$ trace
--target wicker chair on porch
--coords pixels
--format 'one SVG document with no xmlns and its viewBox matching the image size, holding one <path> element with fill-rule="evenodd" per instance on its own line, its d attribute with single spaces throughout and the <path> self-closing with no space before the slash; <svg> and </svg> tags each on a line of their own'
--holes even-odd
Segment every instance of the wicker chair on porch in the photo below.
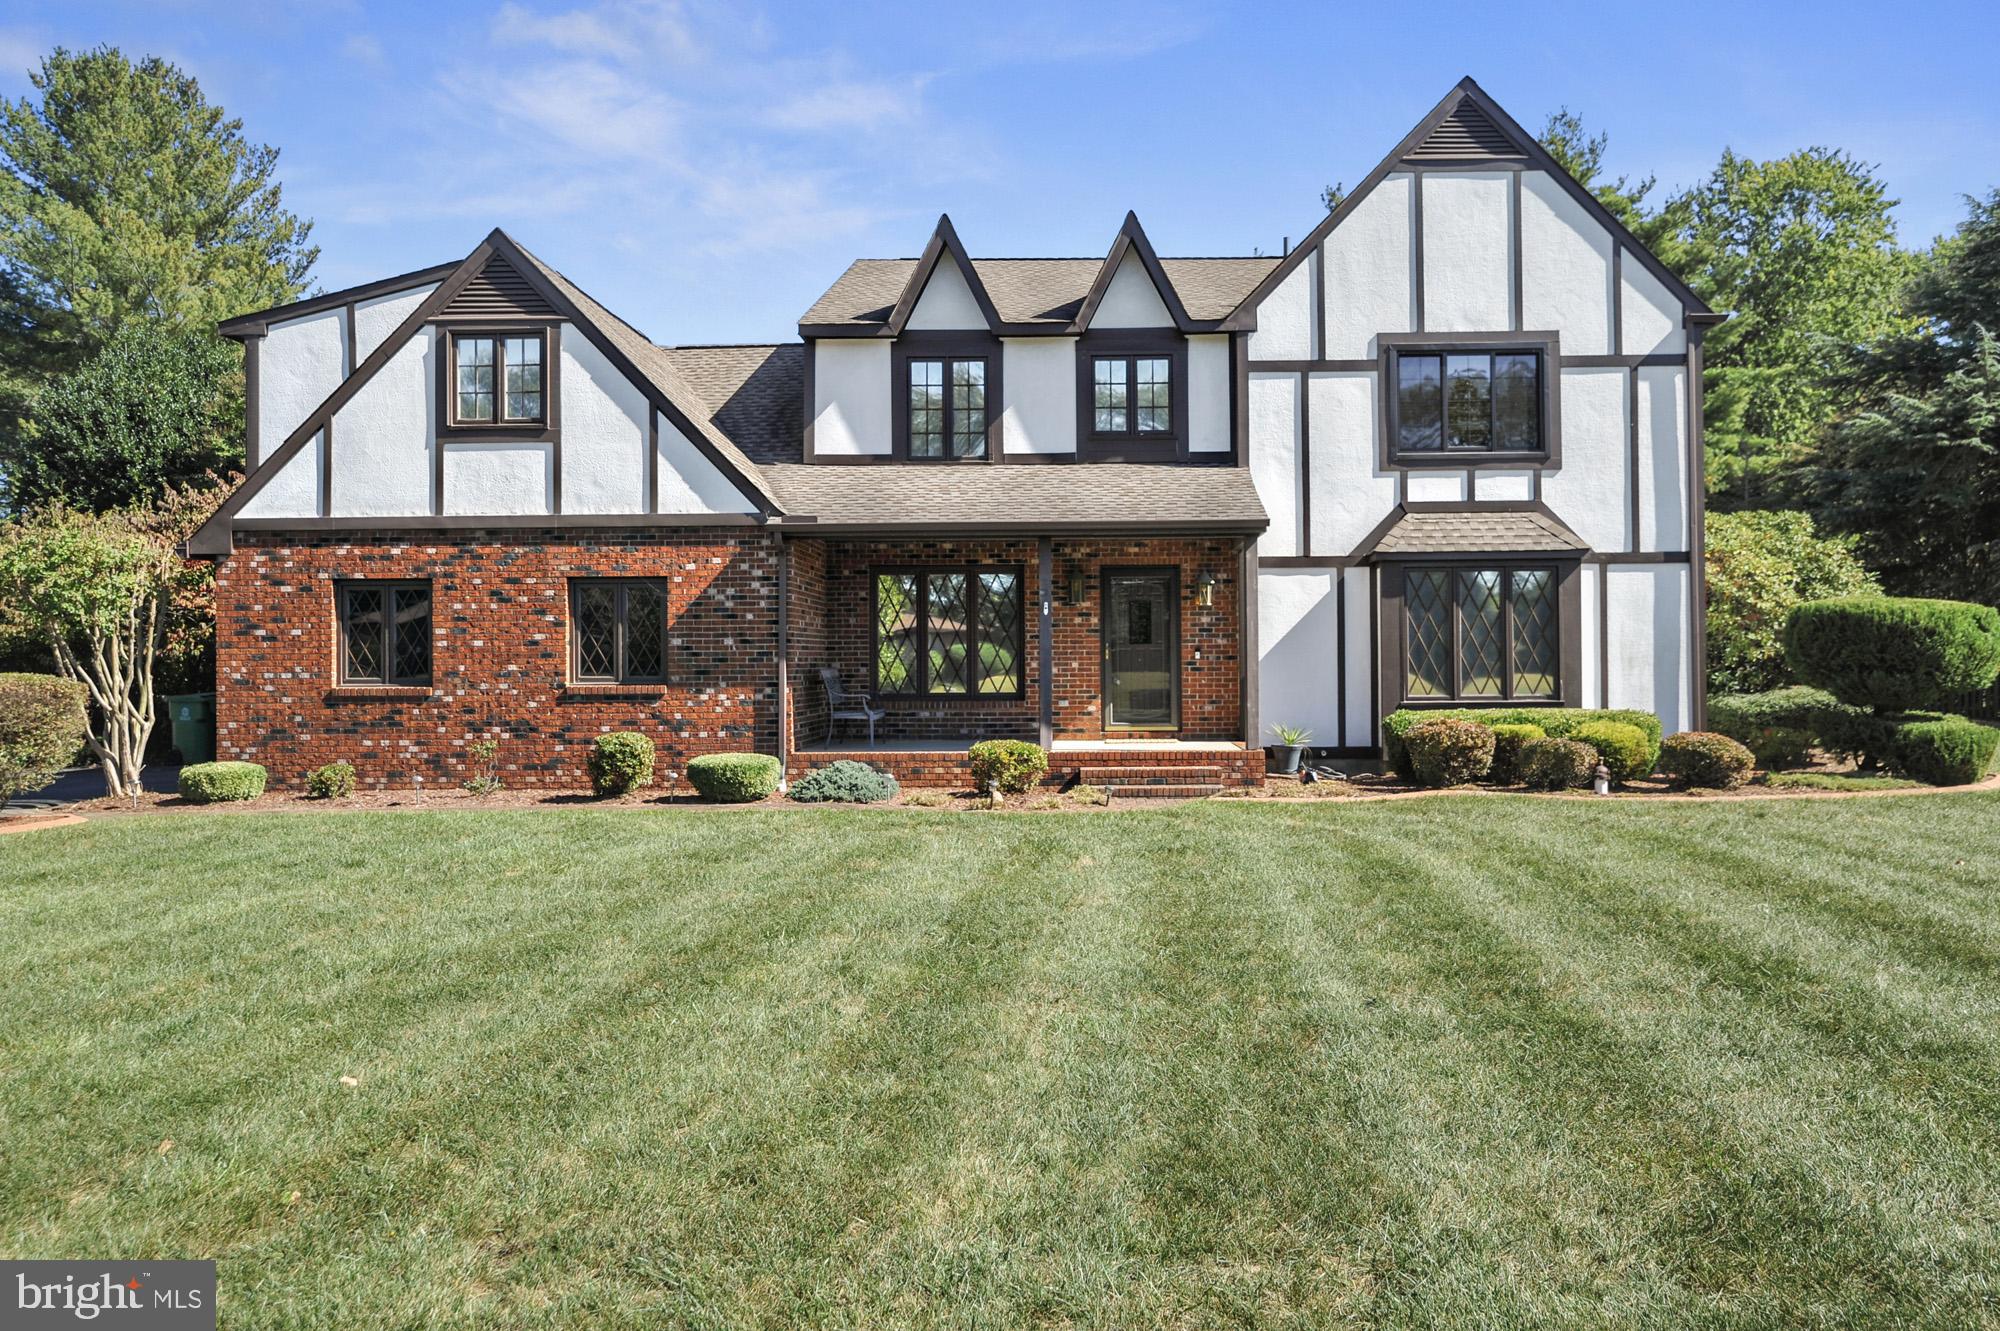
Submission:
<svg viewBox="0 0 2000 1331">
<path fill-rule="evenodd" d="M 828 711 L 826 742 L 832 742 L 836 722 L 843 720 L 865 721 L 868 728 L 868 743 L 872 749 L 875 744 L 875 723 L 886 715 L 885 711 L 876 705 L 870 693 L 847 691 L 841 683 L 837 671 L 830 667 L 820 667 L 819 674 L 827 699 Z"/>
</svg>

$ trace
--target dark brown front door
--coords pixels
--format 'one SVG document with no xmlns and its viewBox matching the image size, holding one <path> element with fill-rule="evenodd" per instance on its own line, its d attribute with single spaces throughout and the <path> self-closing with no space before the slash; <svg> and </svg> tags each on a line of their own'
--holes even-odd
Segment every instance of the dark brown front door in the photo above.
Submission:
<svg viewBox="0 0 2000 1331">
<path fill-rule="evenodd" d="M 1110 571 L 1105 574 L 1104 653 L 1104 691 L 1107 728 L 1174 729 L 1178 723 L 1177 574 L 1170 569 Z"/>
</svg>

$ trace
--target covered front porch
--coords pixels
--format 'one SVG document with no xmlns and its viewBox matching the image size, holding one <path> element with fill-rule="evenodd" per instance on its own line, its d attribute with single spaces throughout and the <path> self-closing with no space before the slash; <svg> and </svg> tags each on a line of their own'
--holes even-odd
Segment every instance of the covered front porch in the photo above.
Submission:
<svg viewBox="0 0 2000 1331">
<path fill-rule="evenodd" d="M 787 534 L 784 542 L 783 757 L 791 776 L 842 759 L 870 762 L 912 785 L 964 786 L 971 782 L 965 749 L 976 740 L 1002 738 L 1035 741 L 1051 752 L 1050 779 L 1062 782 L 1116 777 L 1130 784 L 1209 786 L 1255 784 L 1262 779 L 1263 753 L 1250 729 L 1253 702 L 1243 610 L 1246 589 L 1254 587 L 1254 555 L 1241 535 L 812 536 Z"/>
</svg>

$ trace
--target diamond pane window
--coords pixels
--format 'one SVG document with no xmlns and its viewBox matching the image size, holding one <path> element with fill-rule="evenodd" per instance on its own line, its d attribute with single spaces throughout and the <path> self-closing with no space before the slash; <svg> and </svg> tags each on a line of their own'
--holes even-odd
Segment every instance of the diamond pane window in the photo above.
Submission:
<svg viewBox="0 0 2000 1331">
<path fill-rule="evenodd" d="M 1418 567 L 1404 572 L 1405 637 L 1408 667 L 1406 699 L 1553 699 L 1561 696 L 1559 582 L 1554 569 Z"/>
<path fill-rule="evenodd" d="M 1019 572 L 969 568 L 878 571 L 874 577 L 875 690 L 883 695 L 1020 696 L 1023 691 L 1024 629 L 1021 578 Z"/>
<path fill-rule="evenodd" d="M 465 337 L 454 338 L 456 367 L 457 420 L 468 422 L 489 422 L 495 419 L 495 387 L 494 374 L 495 340 L 490 337 Z"/>
<path fill-rule="evenodd" d="M 1433 453 L 1441 451 L 1536 452 L 1544 448 L 1542 357 L 1540 351 L 1424 351 L 1396 352 L 1393 441 L 1401 453 Z"/>
<path fill-rule="evenodd" d="M 339 584 L 336 592 L 341 683 L 422 686 L 430 683 L 432 663 L 430 587 L 426 583 L 360 582 Z"/>
<path fill-rule="evenodd" d="M 1553 576 L 1548 570 L 1521 570 L 1512 574 L 1511 596 L 1512 600 L 1514 695 L 1518 697 L 1553 697 L 1558 693 L 1557 610 Z"/>
<path fill-rule="evenodd" d="M 1501 575 L 1494 570 L 1462 571 L 1458 575 L 1458 602 L 1460 621 L 1460 664 L 1459 691 L 1461 696 L 1492 697 L 1502 695 L 1501 671 L 1503 667 L 1501 627 Z"/>
<path fill-rule="evenodd" d="M 664 584 L 645 578 L 573 580 L 571 587 L 572 678 L 581 683 L 665 683 L 667 676 L 667 596 Z"/>
<path fill-rule="evenodd" d="M 1452 607 L 1446 571 L 1422 570 L 1409 574 L 1406 591 L 1409 667 L 1408 696 L 1413 698 L 1450 697 L 1452 690 Z"/>
</svg>

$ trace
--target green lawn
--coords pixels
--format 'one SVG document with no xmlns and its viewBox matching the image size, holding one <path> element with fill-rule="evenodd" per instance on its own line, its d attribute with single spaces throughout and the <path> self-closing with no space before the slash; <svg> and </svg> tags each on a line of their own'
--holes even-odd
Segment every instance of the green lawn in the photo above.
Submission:
<svg viewBox="0 0 2000 1331">
<path fill-rule="evenodd" d="M 760 1326 L 1975 1326 L 2000 1315 L 2000 797 L 1698 803 L 1457 798 L 1353 806 L 1216 803 L 1117 815 L 570 811 L 124 818 L 0 839 L 0 1252 L 7 1256 L 216 1256 L 225 1327 Z"/>
</svg>

